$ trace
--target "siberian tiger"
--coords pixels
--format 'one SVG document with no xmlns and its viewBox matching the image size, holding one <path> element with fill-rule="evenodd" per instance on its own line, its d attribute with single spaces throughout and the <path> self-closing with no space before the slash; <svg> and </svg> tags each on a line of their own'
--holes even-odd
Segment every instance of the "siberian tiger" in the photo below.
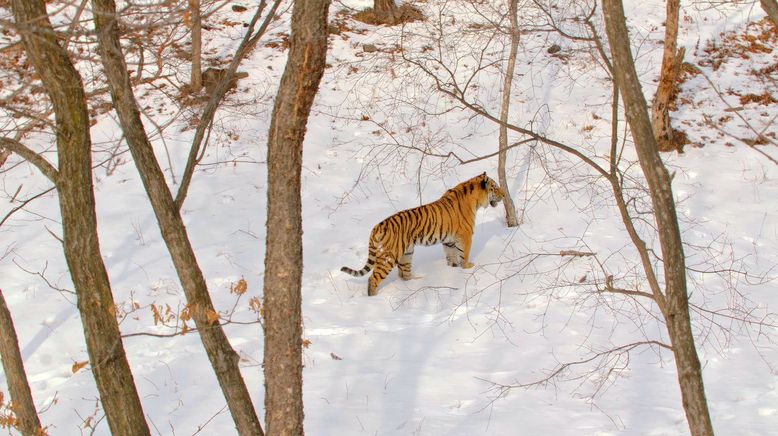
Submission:
<svg viewBox="0 0 778 436">
<path fill-rule="evenodd" d="M 415 245 L 431 245 L 442 243 L 448 265 L 453 267 L 472 268 L 469 257 L 477 209 L 490 205 L 494 208 L 503 198 L 503 192 L 495 182 L 484 173 L 447 190 L 441 198 L 431 203 L 399 212 L 383 220 L 373 228 L 370 235 L 367 262 L 361 270 L 357 271 L 345 266 L 340 270 L 359 278 L 374 269 L 368 283 L 368 296 L 376 295 L 378 286 L 397 263 L 400 278 L 407 280 L 411 279 L 411 263 Z"/>
</svg>

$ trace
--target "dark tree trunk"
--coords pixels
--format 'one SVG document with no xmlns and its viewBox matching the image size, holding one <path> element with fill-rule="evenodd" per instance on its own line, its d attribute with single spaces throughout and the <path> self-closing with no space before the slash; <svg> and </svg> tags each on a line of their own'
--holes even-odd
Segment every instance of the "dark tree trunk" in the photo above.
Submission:
<svg viewBox="0 0 778 436">
<path fill-rule="evenodd" d="M 388 24 L 394 24 L 398 22 L 399 16 L 399 12 L 395 0 L 374 0 L 374 13 Z"/>
<path fill-rule="evenodd" d="M 171 256 L 202 342 L 218 380 L 239 433 L 243 435 L 262 435 L 262 430 L 247 388 L 240 372 L 238 355 L 233 349 L 218 322 L 209 320 L 208 314 L 216 313 L 208 292 L 207 286 L 192 247 L 185 227 L 155 156 L 142 123 L 139 110 L 133 94 L 120 43 L 116 18 L 116 8 L 113 0 L 92 0 L 101 57 L 116 111 L 131 153 L 155 213 L 161 233 Z"/>
<path fill-rule="evenodd" d="M 92 181 L 90 127 L 81 78 L 73 66 L 65 50 L 60 46 L 47 15 L 44 0 L 13 0 L 12 5 L 16 22 L 21 26 L 20 31 L 27 54 L 52 102 L 55 115 L 58 158 L 58 175 L 56 182 L 63 225 L 63 243 L 66 259 L 77 295 L 91 367 L 111 432 L 117 435 L 148 435 L 149 431 L 122 343 L 117 321 L 114 315 L 114 305 L 108 276 L 101 255 L 99 246 Z"/>
<path fill-rule="evenodd" d="M 23 364 L 22 356 L 18 345 L 18 341 L 12 319 L 1 290 L 0 291 L 0 358 L 7 381 L 15 415 L 18 420 L 18 429 L 25 435 L 36 435 L 41 434 L 42 427 L 36 410 Z"/>
<path fill-rule="evenodd" d="M 302 161 L 302 149 L 308 116 L 325 67 L 327 44 L 327 16 L 330 0 L 311 0 L 304 2 L 295 2 L 292 16 L 290 52 L 275 101 L 268 141 L 268 189 L 267 234 L 264 285 L 265 317 L 264 367 L 266 391 L 266 423 L 268 434 L 280 436 L 297 436 L 303 434 L 301 292 L 302 260 L 302 229 L 300 184 Z"/>
<path fill-rule="evenodd" d="M 637 153 L 651 196 L 663 260 L 665 284 L 665 306 L 662 310 L 672 345 L 683 404 L 691 434 L 695 436 L 714 435 L 706 398 L 700 364 L 692 334 L 687 295 L 685 260 L 669 174 L 660 157 L 648 115 L 646 102 L 639 83 L 631 52 L 622 4 L 620 0 L 603 0 L 603 8 L 606 30 L 612 54 L 615 80 L 623 99 L 627 120 L 630 126 Z"/>
<path fill-rule="evenodd" d="M 189 0 L 189 15 L 191 31 L 192 58 L 191 59 L 191 84 L 192 92 L 197 93 L 201 90 L 202 84 L 201 53 L 202 42 L 201 31 L 200 0 Z"/>
<path fill-rule="evenodd" d="M 778 28 L 778 3 L 774 0 L 760 0 L 760 4 L 762 8 L 767 14 L 769 18 L 775 27 Z"/>
<path fill-rule="evenodd" d="M 652 113 L 651 117 L 654 139 L 655 137 L 659 151 L 671 151 L 675 150 L 682 151 L 683 146 L 674 136 L 669 115 L 669 109 L 686 49 L 677 50 L 677 39 L 679 23 L 680 0 L 667 0 L 666 13 L 664 47 L 662 64 L 659 82 L 651 109 Z"/>
</svg>

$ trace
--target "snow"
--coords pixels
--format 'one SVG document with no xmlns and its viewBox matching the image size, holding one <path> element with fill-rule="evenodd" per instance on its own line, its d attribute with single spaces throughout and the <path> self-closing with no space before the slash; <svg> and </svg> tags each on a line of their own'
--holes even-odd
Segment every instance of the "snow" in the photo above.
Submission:
<svg viewBox="0 0 778 436">
<path fill-rule="evenodd" d="M 527 388 L 514 387 L 545 380 L 559 365 L 591 359 L 594 354 L 646 340 L 669 341 L 651 301 L 595 292 L 608 271 L 623 289 L 647 289 L 645 277 L 605 183 L 574 158 L 543 146 L 518 147 L 509 152 L 509 182 L 523 222 L 517 229 L 506 228 L 501 207 L 479 211 L 471 255 L 473 270 L 447 268 L 441 246 L 415 248 L 413 281 L 401 281 L 393 271 L 374 297 L 366 297 L 367 280 L 340 273 L 340 266 L 364 266 L 371 226 L 394 212 L 434 200 L 453 184 L 486 171 L 495 179 L 496 157 L 458 166 L 457 160 L 423 156 L 417 149 L 468 159 L 496 151 L 497 127 L 440 96 L 429 79 L 402 61 L 402 56 L 428 62 L 426 22 L 399 28 L 376 28 L 347 19 L 348 31 L 330 37 L 327 69 L 308 124 L 303 169 L 304 275 L 303 279 L 304 369 L 305 428 L 311 435 L 679 435 L 688 434 L 672 353 L 657 346 L 638 346 L 629 352 L 572 366 L 557 377 Z M 662 155 L 672 173 L 688 264 L 691 301 L 702 309 L 738 316 L 747 311 L 765 325 L 739 323 L 698 309 L 692 314 L 714 428 L 718 434 L 768 435 L 778 430 L 778 359 L 776 317 L 769 315 L 778 304 L 778 167 L 733 137 L 749 137 L 749 128 L 735 120 L 725 126 L 731 136 L 712 135 L 711 127 L 697 124 L 704 114 L 720 115 L 727 106 L 697 77 L 686 82 L 680 96 L 695 100 L 673 114 L 697 146 Z M 224 328 L 242 359 L 242 371 L 259 415 L 263 418 L 262 329 L 248 300 L 262 295 L 266 205 L 265 143 L 274 91 L 284 65 L 285 51 L 261 44 L 239 69 L 250 73 L 218 115 L 215 132 L 183 208 L 183 217 L 216 306 L 235 321 Z M 90 433 L 84 422 L 92 415 L 96 434 L 109 434 L 88 367 L 73 374 L 72 364 L 88 360 L 75 299 L 57 236 L 60 232 L 56 196 L 49 193 L 0 226 L 0 285 L 14 317 L 33 396 L 50 435 Z M 100 240 L 125 334 L 170 334 L 177 330 L 153 322 L 150 304 L 178 314 L 186 302 L 131 159 L 125 154 L 119 166 L 95 170 Z M 580 146 L 598 165 L 608 164 L 611 84 L 580 44 L 547 33 L 523 37 L 511 117 L 553 139 Z M 235 434 L 234 427 L 198 337 L 192 333 L 173 337 L 131 336 L 124 343 L 153 434 Z M 688 7 L 680 30 L 688 61 L 697 64 L 705 44 L 762 17 L 760 11 L 747 5 L 716 10 Z M 627 5 L 645 95 L 650 96 L 661 58 L 663 2 L 650 1 Z M 466 44 L 475 42 L 467 24 L 488 22 L 472 6 L 436 1 L 415 4 L 460 39 L 443 53 L 459 81 L 471 77 L 474 57 L 461 54 Z M 174 119 L 163 140 L 155 138 L 159 158 L 175 191 L 193 134 L 186 115 L 177 114 L 163 93 L 144 87 L 143 103 L 160 110 L 158 123 Z M 34 168 L 22 163 L 2 175 L 4 198 L 10 200 L 19 185 L 24 199 L 50 186 Z M 775 52 L 722 67 L 713 80 L 723 89 L 750 89 L 752 79 L 740 72 L 774 64 Z M 475 78 L 469 96 L 495 114 L 499 104 L 501 61 Z M 243 27 L 217 26 L 206 34 L 209 57 L 228 56 Z M 646 198 L 630 146 L 623 153 L 626 183 L 638 209 L 645 210 Z M 91 134 L 101 151 L 121 136 L 114 116 L 99 116 Z M 745 111 L 773 133 L 776 105 L 752 105 Z M 360 9 L 373 2 L 352 0 L 331 5 L 331 18 L 344 6 Z M 497 62 L 506 46 L 499 37 L 486 54 Z M 254 9 L 240 14 L 225 8 L 216 16 L 246 21 Z M 248 282 L 248 292 L 239 298 L 229 290 L 241 277 Z M 597 253 L 597 258 L 558 256 L 563 249 Z M 283 19 L 272 27 L 269 38 L 278 40 L 288 23 Z M 559 43 L 566 58 L 548 57 L 544 48 Z M 30 136 L 38 151 L 51 146 L 50 137 Z M 658 246 L 646 221 L 639 228 L 649 245 Z M 403 32 L 413 51 L 392 50 Z M 0 207 L 2 217 L 19 203 L 3 201 Z M 377 45 L 377 53 L 362 53 L 363 44 Z M 758 147 L 776 158 L 774 144 Z M 759 85 L 774 93 L 774 82 Z"/>
</svg>

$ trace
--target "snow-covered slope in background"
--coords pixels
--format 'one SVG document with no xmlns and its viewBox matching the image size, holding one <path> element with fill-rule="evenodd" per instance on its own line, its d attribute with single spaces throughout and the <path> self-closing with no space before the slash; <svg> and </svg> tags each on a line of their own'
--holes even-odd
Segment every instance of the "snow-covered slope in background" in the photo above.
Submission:
<svg viewBox="0 0 778 436">
<path fill-rule="evenodd" d="M 593 258 L 560 257 L 561 249 L 594 252 L 613 274 L 640 288 L 634 253 L 603 182 L 569 158 L 540 147 L 519 147 L 509 153 L 510 184 L 524 220 L 520 228 L 506 228 L 501 208 L 479 211 L 471 256 L 476 267 L 471 270 L 447 268 L 441 247 L 417 247 L 413 264 L 416 279 L 404 283 L 393 272 L 373 298 L 366 297 L 366 281 L 339 272 L 340 266 L 362 267 L 367 256 L 367 238 L 373 225 L 391 213 L 435 199 L 451 185 L 487 170 L 495 178 L 496 157 L 467 164 L 425 156 L 408 146 L 470 158 L 496 151 L 497 127 L 458 107 L 441 114 L 432 111 L 448 104 L 395 50 L 401 29 L 372 27 L 346 18 L 335 3 L 330 14 L 348 29 L 330 37 L 329 65 L 307 127 L 303 174 L 304 263 L 303 292 L 304 337 L 306 433 L 313 435 L 512 435 L 671 435 L 688 433 L 671 353 L 648 346 L 573 366 L 558 377 L 525 389 L 508 387 L 543 381 L 561 364 L 584 361 L 599 353 L 649 339 L 666 340 L 649 302 L 595 293 L 594 282 L 602 274 Z M 692 301 L 703 309 L 694 312 L 711 414 L 718 434 L 767 435 L 778 430 L 778 385 L 775 317 L 765 319 L 766 326 L 745 325 L 707 313 L 735 304 L 758 316 L 778 307 L 778 202 L 778 167 L 742 143 L 728 148 L 723 141 L 701 142 L 708 126 L 687 122 L 683 128 L 703 147 L 689 146 L 683 155 L 668 154 L 689 260 Z M 273 92 L 284 66 L 284 52 L 273 44 L 258 47 L 240 69 L 251 74 L 230 97 L 232 105 L 219 113 L 216 134 L 183 206 L 183 216 L 218 309 L 236 321 L 225 328 L 243 363 L 243 372 L 258 412 L 263 416 L 262 329 L 248 300 L 262 295 L 266 194 L 265 143 Z M 134 167 L 126 164 L 95 174 L 101 245 L 121 314 L 127 352 L 151 427 L 159 434 L 232 434 L 235 430 L 198 338 L 193 334 L 160 338 L 136 333 L 172 334 L 173 330 L 155 323 L 150 304 L 162 314 L 178 314 L 186 303 Z M 97 434 L 108 434 L 88 367 L 73 373 L 73 363 L 88 360 L 73 295 L 52 288 L 71 286 L 58 241 L 59 226 L 56 198 L 48 194 L 0 227 L 0 283 L 14 318 L 35 400 L 50 435 L 88 434 L 87 420 Z M 610 84 L 590 58 L 551 33 L 527 42 L 520 58 L 512 116 L 564 143 L 581 144 L 601 159 L 606 154 L 610 129 Z M 648 1 L 628 9 L 646 94 L 651 96 L 661 54 L 663 2 Z M 691 50 L 762 17 L 762 13 L 745 7 L 739 11 L 688 11 L 681 27 L 689 63 L 697 63 L 699 51 Z M 192 134 L 183 121 L 158 147 L 161 162 L 169 151 L 174 174 L 183 168 Z M 25 164 L 3 176 L 4 191 L 46 189 L 46 180 Z M 478 79 L 477 97 L 493 110 L 499 102 L 499 62 Z M 417 3 L 431 18 L 466 27 L 483 19 L 464 6 L 448 16 L 436 15 L 443 2 Z M 700 120 L 699 107 L 718 117 L 727 106 L 711 95 L 695 106 L 682 106 L 675 116 L 682 120 Z M 733 66 L 716 77 L 721 89 L 749 88 L 752 78 Z M 96 143 L 121 137 L 114 118 L 100 116 L 92 131 Z M 213 30 L 205 45 L 227 54 L 233 41 Z M 772 51 L 747 61 L 756 70 L 777 63 Z M 404 36 L 424 41 L 425 23 L 407 24 Z M 681 92 L 702 98 L 701 81 L 692 78 Z M 545 47 L 558 42 L 567 57 L 547 57 Z M 777 108 L 747 106 L 772 122 Z M 229 289 L 243 277 L 249 292 L 239 297 Z M 225 11 L 231 20 L 247 20 L 251 12 Z M 504 46 L 498 45 L 486 54 L 499 61 Z M 747 137 L 747 127 L 731 125 L 735 136 Z M 370 1 L 348 1 L 346 6 L 363 9 Z M 151 93 L 146 104 L 165 108 Z M 406 56 L 425 52 L 421 42 Z M 375 44 L 377 52 L 365 53 L 364 44 Z M 16 204 L 2 203 L 3 216 Z M 776 157 L 773 145 L 759 146 Z M 633 159 L 628 145 L 623 158 Z"/>
</svg>

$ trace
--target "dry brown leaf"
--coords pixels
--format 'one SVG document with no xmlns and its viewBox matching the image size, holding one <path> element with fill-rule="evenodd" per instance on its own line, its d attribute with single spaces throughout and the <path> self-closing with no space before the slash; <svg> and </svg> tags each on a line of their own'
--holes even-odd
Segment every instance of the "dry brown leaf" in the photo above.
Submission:
<svg viewBox="0 0 778 436">
<path fill-rule="evenodd" d="M 88 361 L 74 362 L 71 368 L 72 373 L 74 374 L 88 365 L 89 361 L 87 360 Z"/>
<path fill-rule="evenodd" d="M 256 313 L 257 313 L 262 317 L 264 317 L 264 308 L 262 304 L 262 300 L 258 297 L 254 296 L 256 297 L 252 297 L 249 301 L 249 308 Z"/>
<path fill-rule="evenodd" d="M 179 316 L 179 318 L 183 321 L 189 321 L 191 318 L 191 314 L 190 307 L 188 304 L 181 312 Z"/>
<path fill-rule="evenodd" d="M 206 315 L 208 324 L 214 324 L 218 322 L 219 318 L 219 317 L 218 313 L 211 309 L 206 310 Z"/>
<path fill-rule="evenodd" d="M 238 295 L 242 295 L 247 292 L 248 286 L 246 280 L 242 277 L 238 282 L 231 286 L 231 293 L 237 294 Z"/>
</svg>

